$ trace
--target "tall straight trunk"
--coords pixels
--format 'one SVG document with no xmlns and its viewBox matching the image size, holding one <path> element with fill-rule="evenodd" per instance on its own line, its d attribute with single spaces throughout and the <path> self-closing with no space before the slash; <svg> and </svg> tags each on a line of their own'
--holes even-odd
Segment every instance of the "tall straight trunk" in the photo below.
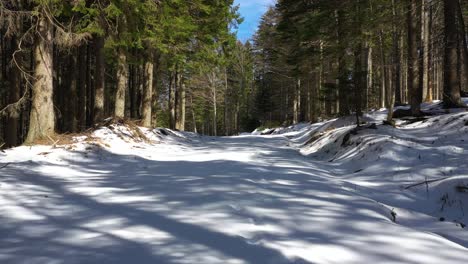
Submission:
<svg viewBox="0 0 468 264">
<path fill-rule="evenodd" d="M 430 54 L 429 44 L 430 38 L 430 17 L 429 4 L 428 0 L 422 0 L 422 30 L 421 36 L 422 40 L 423 60 L 423 73 L 422 71 L 423 79 L 423 93 L 422 97 L 425 102 L 430 101 L 430 94 L 429 90 L 430 88 L 429 84 L 430 72 L 429 58 Z"/>
<path fill-rule="evenodd" d="M 119 118 L 125 118 L 125 102 L 126 98 L 125 97 L 127 88 L 128 76 L 128 72 L 127 57 L 124 49 L 119 47 L 118 52 L 117 77 L 117 86 L 115 100 L 115 106 L 114 115 Z"/>
<path fill-rule="evenodd" d="M 445 33 L 444 40 L 445 47 L 444 52 L 444 91 L 443 98 L 444 106 L 448 108 L 451 107 L 457 107 L 461 105 L 461 101 L 459 85 L 459 78 L 457 66 L 458 59 L 457 48 L 458 41 L 457 36 L 456 18 L 457 10 L 457 2 L 453 0 L 444 0 L 444 29 Z"/>
<path fill-rule="evenodd" d="M 183 131 L 184 127 L 182 123 L 182 119 L 181 118 L 183 110 L 184 112 L 184 120 L 185 118 L 185 106 L 186 105 L 182 106 L 182 96 L 183 92 L 185 95 L 185 91 L 183 91 L 183 77 L 178 71 L 176 76 L 177 78 L 176 87 L 177 85 L 176 92 L 176 129 L 179 130 Z M 185 123 L 185 119 L 183 122 Z"/>
<path fill-rule="evenodd" d="M 227 68 L 225 65 L 224 70 L 224 77 L 225 87 L 224 106 L 224 124 L 225 136 L 229 136 L 231 134 L 230 121 L 231 118 L 229 114 L 230 98 L 230 92 L 228 84 L 228 81 Z"/>
<path fill-rule="evenodd" d="M 339 106 L 337 107 L 340 115 L 348 115 L 350 111 L 349 107 L 346 79 L 347 81 L 346 70 L 345 49 L 344 44 L 342 38 L 344 37 L 345 33 L 343 29 L 343 11 L 339 10 L 335 10 L 336 28 L 336 35 L 338 43 L 338 56 L 337 60 L 338 66 L 338 100 Z M 328 104 L 332 104 L 329 101 Z"/>
<path fill-rule="evenodd" d="M 382 108 L 386 106 L 386 96 L 388 88 L 387 85 L 387 79 L 388 81 L 387 74 L 387 64 L 384 50 L 383 33 L 382 29 L 379 33 L 379 44 L 380 48 L 381 66 L 381 80 L 380 101 L 380 105 L 378 105 Z"/>
<path fill-rule="evenodd" d="M 192 116 L 193 128 L 193 132 L 198 133 L 197 129 L 197 125 L 195 112 L 194 108 L 193 97 L 192 93 L 190 93 L 190 107 Z"/>
<path fill-rule="evenodd" d="M 433 83 L 434 77 L 432 69 L 434 67 L 433 63 L 435 56 L 434 46 L 433 44 L 431 32 L 431 27 L 432 29 L 434 25 L 433 18 L 433 10 L 432 6 L 429 6 L 428 23 L 428 36 L 429 34 L 427 49 L 428 47 L 427 65 L 428 65 L 427 69 L 428 73 L 427 88 L 428 92 L 427 94 L 426 101 L 430 102 L 435 99 L 434 98 L 434 90 Z"/>
<path fill-rule="evenodd" d="M 158 102 L 158 96 L 157 89 L 159 74 L 159 61 L 160 55 L 156 54 L 153 59 L 156 65 L 154 65 L 154 69 L 153 82 L 152 87 L 153 85 L 152 100 L 152 125 L 153 127 L 157 127 L 157 111 L 159 107 Z"/>
<path fill-rule="evenodd" d="M 34 73 L 34 83 L 32 89 L 32 102 L 31 107 L 29 128 L 26 143 L 32 143 L 36 140 L 46 138 L 54 135 L 55 131 L 55 115 L 53 103 L 53 26 L 47 16 L 46 17 L 42 12 L 39 17 L 38 23 L 36 28 L 37 32 L 37 36 L 35 40 L 34 55 L 35 66 Z"/>
<path fill-rule="evenodd" d="M 5 146 L 8 147 L 18 146 L 19 118 L 19 113 L 10 114 L 7 118 L 6 123 Z M 11 71 L 11 79 L 10 92 L 8 97 L 9 99 L 9 103 L 17 102 L 20 98 L 21 84 L 22 80 L 21 79 L 21 72 L 17 65 L 13 65 Z M 15 36 L 11 40 L 11 48 L 15 49 L 19 44 Z M 21 54 L 15 56 L 16 62 L 21 68 L 22 64 L 22 58 Z"/>
<path fill-rule="evenodd" d="M 84 128 L 86 125 L 86 120 L 87 106 L 86 102 L 87 96 L 87 81 L 86 77 L 87 73 L 86 58 L 86 47 L 83 45 L 78 48 L 77 69 L 78 80 L 77 83 L 77 107 L 76 111 L 78 123 L 78 129 Z"/>
<path fill-rule="evenodd" d="M 307 80 L 307 85 L 306 89 L 307 93 L 306 100 L 306 119 L 309 123 L 312 119 L 312 109 L 311 104 L 312 100 L 311 96 L 312 96 L 311 90 L 310 79 Z"/>
<path fill-rule="evenodd" d="M 137 65 L 130 65 L 129 68 L 129 95 L 130 117 L 133 118 L 137 118 L 138 116 L 138 102 L 137 104 L 138 98 L 138 94 L 139 82 L 138 78 L 139 72 L 139 66 Z"/>
<path fill-rule="evenodd" d="M 463 16 L 460 1 L 457 1 L 458 19 L 460 27 L 461 44 L 462 48 L 460 51 L 461 53 L 461 83 L 462 91 L 467 92 L 468 92 L 468 46 L 467 33 Z"/>
<path fill-rule="evenodd" d="M 81 111 L 76 107 L 78 106 L 76 98 L 78 97 L 77 84 L 78 86 L 78 74 L 75 70 L 78 68 L 77 59 L 76 55 L 77 55 L 76 49 L 70 56 L 70 63 L 69 61 L 70 69 L 70 93 L 68 97 L 68 114 L 69 112 L 68 119 L 69 124 L 68 128 L 70 132 L 74 133 L 78 131 L 78 119 L 77 111 Z"/>
<path fill-rule="evenodd" d="M 170 120 L 170 124 L 169 124 L 171 129 L 175 129 L 176 127 L 176 89 L 177 75 L 174 71 L 171 75 L 170 79 L 169 90 L 169 102 Z"/>
<path fill-rule="evenodd" d="M 421 115 L 422 91 L 422 87 L 420 67 L 419 40 L 420 34 L 418 33 L 420 28 L 421 6 L 421 0 L 409 0 L 408 7 L 408 15 L 407 19 L 408 29 L 408 91 L 410 96 L 410 100 L 411 110 L 413 116 L 417 116 Z"/>
<path fill-rule="evenodd" d="M 94 110 L 93 123 L 101 121 L 104 117 L 104 112 L 105 90 L 105 71 L 104 46 L 104 37 L 98 35 L 95 39 L 95 56 L 96 60 L 94 81 L 95 91 L 94 106 Z"/>
<path fill-rule="evenodd" d="M 182 131 L 185 131 L 186 113 L 186 87 L 184 82 L 182 81 L 181 81 L 179 93 L 179 102 L 180 102 L 178 106 L 179 110 L 178 120 L 179 124 L 179 128 L 178 129 Z"/>
<path fill-rule="evenodd" d="M 212 93 L 213 99 L 212 97 L 213 103 L 213 135 L 216 136 L 217 136 L 217 96 L 216 85 L 214 81 L 215 75 L 216 74 L 212 73 L 212 79 L 211 83 L 212 89 Z"/>
<path fill-rule="evenodd" d="M 374 79 L 373 72 L 373 48 L 369 43 L 368 51 L 367 60 L 368 58 L 367 65 L 367 81 L 365 97 L 365 109 L 369 109 L 369 100 L 370 90 L 374 89 L 373 88 L 373 77 Z"/>
<path fill-rule="evenodd" d="M 94 105 L 95 92 L 94 89 L 94 83 L 92 79 L 91 73 L 93 66 L 91 65 L 95 62 L 93 62 L 93 58 L 91 50 L 93 47 L 91 43 L 87 43 L 89 44 L 86 44 L 86 118 L 84 126 L 89 127 L 93 125 L 93 121 L 92 121 L 94 114 L 93 115 Z"/>
<path fill-rule="evenodd" d="M 391 84 L 389 87 L 390 89 L 387 109 L 388 107 L 387 122 L 393 125 L 393 112 L 395 101 L 396 95 L 396 91 L 400 90 L 400 64 L 399 37 L 400 33 L 398 29 L 397 30 L 398 25 L 398 21 L 395 0 L 392 0 L 392 12 L 393 16 L 392 35 L 392 67 L 390 68 Z"/>
<path fill-rule="evenodd" d="M 356 118 L 356 123 L 358 127 L 360 124 L 360 117 L 362 114 L 362 97 L 361 99 L 363 82 L 362 65 L 362 45 L 358 44 L 354 52 L 354 60 L 355 58 L 354 65 L 354 107 Z"/>
<path fill-rule="evenodd" d="M 300 104 L 300 93 L 301 81 L 299 77 L 296 81 L 294 93 L 293 106 L 293 124 L 297 124 L 299 122 Z"/>
<path fill-rule="evenodd" d="M 354 53 L 354 107 L 357 126 L 360 126 L 360 117 L 362 114 L 362 88 L 365 84 L 363 72 L 363 68 L 362 63 L 363 59 L 362 55 L 363 47 L 362 42 L 359 40 L 362 35 L 362 30 L 361 11 L 360 0 L 355 0 L 355 8 L 356 14 L 354 23 L 356 30 L 356 34 L 358 37 L 358 42 L 355 44 Z"/>
<path fill-rule="evenodd" d="M 324 42 L 321 38 L 320 41 L 320 64 L 319 69 L 318 88 L 318 97 L 320 97 L 322 92 L 323 92 L 324 72 Z M 325 105 L 324 99 L 323 101 L 320 105 L 321 111 L 319 112 L 323 113 L 323 111 L 325 111 Z"/>
<path fill-rule="evenodd" d="M 400 39 L 400 51 L 401 49 L 400 56 L 401 73 L 400 84 L 400 97 L 396 97 L 396 101 L 402 103 L 408 103 L 408 60 L 405 56 L 405 52 L 403 52 L 403 51 L 405 47 L 405 43 L 407 38 L 405 38 L 404 34 L 401 34 Z"/>
<path fill-rule="evenodd" d="M 145 64 L 145 84 L 143 89 L 142 104 L 142 126 L 147 127 L 151 127 L 152 115 L 152 108 L 153 86 L 153 75 L 154 65 L 152 60 L 152 56 L 151 55 L 149 59 Z"/>
</svg>

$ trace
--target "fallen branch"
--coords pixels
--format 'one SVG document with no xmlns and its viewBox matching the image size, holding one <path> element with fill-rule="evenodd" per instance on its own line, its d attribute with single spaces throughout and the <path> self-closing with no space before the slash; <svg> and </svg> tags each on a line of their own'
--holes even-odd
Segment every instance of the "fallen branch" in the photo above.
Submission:
<svg viewBox="0 0 468 264">
<path fill-rule="evenodd" d="M 61 139 L 59 139 L 55 141 L 48 135 L 47 136 L 50 141 L 51 141 L 53 149 L 54 148 L 56 148 L 57 144 L 60 140 Z"/>
<path fill-rule="evenodd" d="M 451 176 L 447 177 L 445 177 L 437 179 L 431 180 L 426 180 L 422 182 L 417 183 L 406 186 L 404 189 L 408 189 L 414 187 L 424 184 L 428 184 L 436 182 L 450 178 Z"/>
<path fill-rule="evenodd" d="M 459 192 L 464 192 L 462 193 L 468 192 L 468 186 L 462 185 L 458 185 L 457 187 L 456 185 L 456 190 Z"/>
</svg>

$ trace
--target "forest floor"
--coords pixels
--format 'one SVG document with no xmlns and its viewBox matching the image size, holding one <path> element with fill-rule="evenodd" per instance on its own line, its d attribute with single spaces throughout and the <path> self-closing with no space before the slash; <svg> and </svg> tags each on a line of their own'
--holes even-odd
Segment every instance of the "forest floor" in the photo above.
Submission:
<svg viewBox="0 0 468 264">
<path fill-rule="evenodd" d="M 101 128 L 89 136 L 76 137 L 74 143 L 61 146 L 24 146 L 0 152 L 0 263 L 250 263 L 254 264 L 299 263 L 468 263 L 468 163 L 468 111 L 437 115 L 417 122 L 400 121 L 396 128 L 380 125 L 354 129 L 352 117 L 265 131 L 271 135 L 248 134 L 232 137 L 208 137 L 159 129 L 134 132 L 135 128 L 116 124 Z M 378 123 L 385 115 L 385 111 L 376 111 L 366 115 L 366 121 Z"/>
</svg>

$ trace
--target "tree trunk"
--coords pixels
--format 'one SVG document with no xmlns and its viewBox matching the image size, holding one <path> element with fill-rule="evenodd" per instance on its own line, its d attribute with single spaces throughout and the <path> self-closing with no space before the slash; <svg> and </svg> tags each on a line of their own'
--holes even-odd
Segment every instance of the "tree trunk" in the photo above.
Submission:
<svg viewBox="0 0 468 264">
<path fill-rule="evenodd" d="M 293 106 L 293 124 L 297 124 L 299 121 L 300 103 L 300 92 L 301 80 L 298 78 L 296 81 L 294 93 Z"/>
<path fill-rule="evenodd" d="M 467 92 L 468 90 L 468 48 L 467 33 L 463 16 L 460 1 L 458 1 L 458 7 L 457 5 L 458 13 L 458 18 L 460 26 L 460 32 L 462 48 L 460 51 L 461 53 L 461 83 L 462 91 Z"/>
<path fill-rule="evenodd" d="M 430 27 L 431 23 L 430 8 L 428 0 L 422 0 L 423 5 L 422 8 L 423 15 L 422 18 L 422 24 L 423 56 L 423 96 L 423 100 L 427 102 L 431 101 L 431 95 L 429 82 L 430 78 L 430 59 L 429 61 L 430 55 L 430 33 L 431 29 Z"/>
<path fill-rule="evenodd" d="M 184 118 L 183 122 L 185 123 L 185 104 L 183 107 L 182 104 L 183 97 L 182 99 L 182 94 L 185 94 L 185 91 L 183 91 L 184 87 L 182 87 L 183 85 L 183 78 L 181 74 L 177 72 L 176 75 L 177 78 L 176 85 L 177 86 L 176 91 L 176 129 L 182 131 L 184 126 L 182 123 L 182 113 L 184 110 Z"/>
<path fill-rule="evenodd" d="M 338 66 L 338 98 L 337 103 L 338 101 L 339 107 L 338 105 L 339 114 L 344 116 L 349 114 L 350 110 L 348 99 L 347 88 L 346 60 L 345 53 L 346 49 L 343 42 L 342 38 L 344 37 L 345 33 L 343 30 L 343 15 L 341 10 L 335 10 L 336 28 L 336 35 L 338 43 L 338 56 L 337 60 Z M 329 91 L 330 95 L 333 91 Z M 332 104 L 331 100 L 328 104 Z M 328 110 L 329 114 L 332 112 Z"/>
<path fill-rule="evenodd" d="M 217 93 L 216 89 L 215 78 L 214 73 L 212 73 L 212 79 L 211 81 L 213 101 L 213 135 L 216 136 L 217 136 Z"/>
<path fill-rule="evenodd" d="M 28 134 L 26 139 L 26 143 L 32 143 L 38 139 L 43 139 L 54 135 L 55 131 L 55 115 L 53 101 L 53 26 L 46 16 L 42 13 L 40 14 L 37 26 L 37 36 L 35 41 L 34 54 L 35 65 L 34 74 L 34 83 L 32 89 L 32 101 Z"/>
<path fill-rule="evenodd" d="M 230 110 L 229 106 L 231 105 L 230 102 L 231 96 L 228 84 L 228 81 L 227 68 L 225 65 L 224 70 L 224 77 L 225 87 L 224 106 L 224 124 L 225 136 L 229 136 L 231 133 L 231 121 L 230 123 L 231 118 L 229 109 Z"/>
<path fill-rule="evenodd" d="M 392 0 L 393 25 L 392 28 L 392 42 L 393 46 L 392 55 L 392 65 L 390 73 L 391 78 L 391 84 L 389 87 L 390 89 L 388 101 L 388 107 L 387 122 L 393 125 L 393 112 L 395 101 L 396 95 L 397 95 L 396 91 L 400 90 L 400 63 L 399 38 L 400 33 L 398 29 L 397 30 L 398 25 L 398 21 L 395 0 Z"/>
<path fill-rule="evenodd" d="M 420 25 L 421 7 L 421 0 L 409 0 L 407 16 L 408 15 L 407 19 L 408 29 L 408 91 L 410 96 L 410 100 L 411 110 L 413 116 L 417 116 L 421 115 L 420 109 L 422 100 L 422 87 L 420 67 L 419 41 L 418 40 L 420 36 L 418 32 L 421 27 Z"/>
<path fill-rule="evenodd" d="M 77 108 L 78 106 L 76 98 L 78 97 L 77 89 L 78 81 L 78 74 L 76 70 L 78 67 L 76 55 L 77 55 L 76 48 L 75 51 L 70 56 L 70 76 L 69 74 L 70 80 L 70 93 L 67 99 L 68 103 L 67 108 L 68 106 L 68 116 L 67 116 L 69 124 L 68 128 L 70 132 L 74 133 L 78 131 L 78 118 L 77 111 L 81 110 Z"/>
<path fill-rule="evenodd" d="M 194 109 L 193 96 L 194 95 L 190 94 L 190 102 L 191 106 L 190 107 L 192 115 L 193 123 L 193 132 L 198 133 L 197 128 L 196 117 Z"/>
<path fill-rule="evenodd" d="M 150 58 L 145 64 L 145 84 L 143 89 L 142 108 L 142 126 L 147 127 L 151 127 L 152 113 L 153 81 L 153 73 L 154 65 L 152 60 L 152 56 L 150 56 Z"/>
<path fill-rule="evenodd" d="M 18 145 L 19 112 L 11 114 L 7 117 L 6 124 L 5 147 L 13 147 Z M 14 64 L 11 70 L 11 83 L 9 97 L 9 103 L 13 103 L 17 102 L 20 98 L 21 84 L 22 80 L 21 79 L 21 72 L 18 66 Z M 18 41 L 14 36 L 11 40 L 11 48 L 14 49 L 18 46 Z M 17 64 L 21 67 L 22 65 L 22 58 L 21 53 L 15 56 Z"/>
<path fill-rule="evenodd" d="M 386 96 L 388 87 L 387 83 L 386 83 L 388 79 L 387 76 L 387 64 L 385 56 L 384 47 L 383 37 L 383 33 L 382 29 L 379 33 L 379 37 L 381 64 L 381 80 L 380 101 L 380 108 L 382 108 L 386 106 Z"/>
<path fill-rule="evenodd" d="M 444 88 L 443 101 L 446 108 L 461 106 L 461 101 L 459 85 L 459 80 L 457 65 L 458 60 L 457 47 L 457 28 L 456 24 L 457 2 L 453 0 L 444 0 L 444 19 L 445 31 L 444 42 L 445 46 L 444 55 Z"/>
<path fill-rule="evenodd" d="M 322 92 L 323 92 L 323 84 L 325 76 L 324 75 L 324 42 L 321 38 L 319 42 L 320 48 L 320 62 L 319 69 L 318 88 L 318 97 L 320 97 Z M 319 108 L 321 109 L 320 111 L 322 114 L 325 110 L 325 103 L 323 99 L 322 101 Z"/>
<path fill-rule="evenodd" d="M 86 46 L 83 45 L 78 48 L 77 68 L 76 66 L 78 79 L 77 82 L 77 107 L 76 112 L 78 123 L 78 130 L 82 129 L 82 128 L 86 127 L 86 120 L 87 106 L 86 102 L 87 92 L 87 81 L 86 74 L 87 76 L 86 68 L 87 70 L 86 55 Z"/>
<path fill-rule="evenodd" d="M 103 48 L 104 48 L 104 37 L 99 36 L 95 38 L 95 54 L 96 60 L 94 81 L 95 87 L 94 110 L 93 123 L 101 121 L 104 117 L 104 112 L 105 90 L 105 64 Z"/>
<path fill-rule="evenodd" d="M 125 52 L 123 48 L 118 48 L 118 54 L 117 77 L 117 86 L 115 100 L 115 109 L 114 114 L 116 117 L 123 118 L 125 117 L 125 96 L 127 87 L 128 77 L 128 73 L 127 58 Z"/>
<path fill-rule="evenodd" d="M 169 92 L 169 102 L 170 120 L 170 128 L 175 130 L 176 126 L 176 90 L 177 76 L 176 72 L 172 72 L 171 80 L 169 86 L 170 91 Z"/>
<path fill-rule="evenodd" d="M 362 76 L 363 76 L 362 71 L 362 45 L 358 44 L 354 52 L 355 61 L 354 64 L 354 85 L 355 83 L 354 92 L 354 102 L 355 108 L 356 122 L 357 126 L 360 126 L 360 117 L 362 114 L 361 96 L 362 92 L 361 91 L 363 85 Z"/>
<path fill-rule="evenodd" d="M 184 83 L 181 81 L 179 97 L 180 99 L 180 104 L 178 105 L 179 109 L 179 118 L 178 116 L 179 122 L 179 130 L 184 131 L 185 131 L 186 113 L 186 88 L 185 83 Z"/>
<path fill-rule="evenodd" d="M 365 105 L 365 109 L 369 109 L 369 100 L 370 90 L 373 90 L 373 48 L 370 44 L 368 48 L 368 52 L 367 70 L 367 79 Z"/>
</svg>

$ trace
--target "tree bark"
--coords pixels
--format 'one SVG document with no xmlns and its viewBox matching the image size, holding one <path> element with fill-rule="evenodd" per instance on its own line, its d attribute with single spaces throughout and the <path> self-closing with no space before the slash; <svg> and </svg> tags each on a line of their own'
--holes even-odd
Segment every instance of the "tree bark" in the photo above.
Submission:
<svg viewBox="0 0 468 264">
<path fill-rule="evenodd" d="M 423 93 L 422 97 L 424 101 L 428 102 L 432 100 L 429 82 L 430 78 L 430 59 L 429 61 L 430 55 L 430 26 L 431 22 L 430 9 L 430 3 L 428 3 L 428 0 L 422 0 L 422 5 L 423 3 L 422 10 L 423 13 L 422 18 L 422 24 L 423 56 Z"/>
<path fill-rule="evenodd" d="M 6 126 L 5 143 L 5 147 L 13 147 L 18 145 L 19 112 L 14 114 L 10 114 L 7 118 Z M 21 72 L 17 65 L 12 65 L 11 72 L 11 78 L 12 80 L 10 88 L 9 99 L 9 103 L 13 103 L 17 102 L 20 98 L 21 84 Z M 18 42 L 15 36 L 11 40 L 11 49 L 15 49 L 18 45 Z M 21 54 L 16 56 L 16 62 L 21 68 L 22 62 L 22 58 Z"/>
<path fill-rule="evenodd" d="M 300 119 L 300 114 L 301 104 L 300 106 L 301 98 L 301 79 L 299 78 L 297 78 L 295 86 L 294 94 L 293 107 L 293 123 L 295 124 L 299 123 Z"/>
<path fill-rule="evenodd" d="M 152 114 L 153 80 L 153 74 L 154 66 L 151 55 L 149 60 L 145 63 L 145 83 L 143 91 L 142 106 L 142 126 L 147 127 L 151 127 Z"/>
<path fill-rule="evenodd" d="M 213 71 L 212 76 L 211 83 L 212 89 L 212 93 L 213 99 L 212 97 L 213 103 L 213 135 L 216 136 L 217 136 L 217 95 L 215 79 L 215 74 Z"/>
<path fill-rule="evenodd" d="M 184 130 L 185 124 L 185 87 L 183 83 L 183 78 L 181 74 L 177 72 L 177 80 L 176 85 L 177 83 L 176 96 L 176 129 L 182 131 Z"/>
<path fill-rule="evenodd" d="M 456 15 L 457 13 L 457 2 L 453 0 L 444 0 L 444 29 L 445 33 L 444 40 L 445 47 L 444 52 L 444 89 L 443 100 L 445 108 L 457 107 L 461 106 L 461 101 L 459 85 L 459 81 L 460 81 L 458 73 L 457 64 L 458 60 L 457 47 L 458 42 L 457 37 Z"/>
<path fill-rule="evenodd" d="M 26 139 L 26 143 L 32 143 L 38 139 L 43 139 L 54 135 L 55 131 L 55 115 L 53 101 L 53 26 L 45 14 L 40 14 L 37 26 L 37 35 L 35 40 L 34 55 L 35 64 L 34 75 L 34 83 L 32 89 L 32 102 L 30 116 L 29 131 Z"/>
<path fill-rule="evenodd" d="M 190 107 L 192 115 L 193 123 L 193 132 L 198 133 L 197 126 L 197 122 L 194 108 L 193 97 L 193 96 L 190 92 Z"/>
<path fill-rule="evenodd" d="M 383 32 L 382 29 L 379 33 L 379 44 L 380 48 L 381 66 L 381 75 L 380 104 L 380 108 L 386 107 L 388 85 L 387 84 L 387 79 L 388 81 L 387 74 L 387 62 L 385 56 L 383 38 Z"/>
<path fill-rule="evenodd" d="M 179 109 L 179 114 L 178 118 L 179 122 L 179 130 L 184 131 L 185 131 L 186 113 L 186 87 L 184 82 L 182 81 L 181 80 L 180 90 L 179 92 L 180 104 L 178 105 Z"/>
<path fill-rule="evenodd" d="M 70 73 L 69 78 L 70 76 L 70 91 L 69 98 L 67 98 L 68 103 L 67 107 L 68 117 L 69 127 L 68 125 L 69 132 L 75 133 L 78 129 L 77 111 L 79 111 L 77 102 L 76 98 L 78 97 L 77 89 L 78 79 L 78 75 L 76 70 L 78 67 L 76 55 L 78 55 L 75 48 L 74 51 L 70 56 L 70 70 L 69 68 Z"/>
<path fill-rule="evenodd" d="M 463 16 L 460 1 L 457 1 L 458 17 L 459 22 L 460 26 L 460 32 L 462 49 L 460 50 L 461 54 L 461 85 L 462 91 L 467 92 L 468 90 L 468 48 L 467 33 Z"/>
<path fill-rule="evenodd" d="M 365 105 L 365 109 L 369 109 L 369 99 L 370 91 L 373 90 L 373 77 L 374 79 L 373 72 L 373 48 L 369 43 L 367 59 L 368 57 L 367 66 L 367 79 Z"/>
<path fill-rule="evenodd" d="M 410 96 L 410 100 L 411 110 L 413 116 L 417 116 L 421 115 L 420 109 L 422 101 L 422 87 L 420 67 L 419 39 L 420 35 L 418 32 L 421 27 L 420 25 L 421 9 L 421 0 L 409 0 L 408 5 L 408 15 L 407 19 L 408 29 L 408 91 Z"/>
<path fill-rule="evenodd" d="M 103 47 L 104 49 L 104 37 L 98 36 L 95 39 L 95 53 L 96 61 L 94 81 L 95 87 L 94 110 L 93 123 L 101 121 L 104 117 L 104 112 L 105 90 L 105 65 Z"/>
<path fill-rule="evenodd" d="M 344 37 L 345 33 L 343 30 L 343 15 L 341 10 L 335 10 L 336 28 L 337 28 L 336 33 L 338 48 L 338 56 L 337 60 L 338 66 L 338 99 L 337 103 L 338 103 L 337 109 L 339 110 L 339 114 L 344 116 L 349 114 L 350 110 L 348 99 L 347 89 L 347 85 L 346 80 L 347 80 L 346 71 L 346 59 L 345 54 L 346 48 L 342 46 L 344 46 L 342 38 Z M 332 95 L 332 90 L 328 92 Z M 330 114 L 332 111 L 326 111 Z M 331 100 L 328 104 L 332 104 Z"/>
<path fill-rule="evenodd" d="M 128 77 L 128 71 L 127 58 L 125 52 L 123 48 L 119 48 L 118 51 L 117 77 L 117 87 L 115 99 L 115 109 L 114 114 L 116 117 L 123 118 L 125 117 L 125 96 L 127 87 Z"/>
<path fill-rule="evenodd" d="M 392 0 L 392 13 L 393 17 L 392 34 L 392 43 L 393 47 L 392 54 L 392 67 L 390 68 L 391 84 L 389 87 L 390 89 L 387 109 L 388 107 L 387 122 L 393 125 L 393 112 L 395 101 L 396 95 L 397 95 L 396 91 L 400 90 L 400 63 L 399 56 L 400 58 L 399 43 L 399 39 L 400 31 L 397 29 L 398 25 L 398 21 L 395 0 Z"/>
<path fill-rule="evenodd" d="M 169 90 L 169 102 L 170 120 L 170 124 L 169 124 L 171 129 L 175 129 L 176 125 L 176 108 L 175 110 L 176 104 L 176 88 L 175 90 L 176 84 L 176 75 L 174 71 L 171 75 L 170 79 Z"/>
</svg>

